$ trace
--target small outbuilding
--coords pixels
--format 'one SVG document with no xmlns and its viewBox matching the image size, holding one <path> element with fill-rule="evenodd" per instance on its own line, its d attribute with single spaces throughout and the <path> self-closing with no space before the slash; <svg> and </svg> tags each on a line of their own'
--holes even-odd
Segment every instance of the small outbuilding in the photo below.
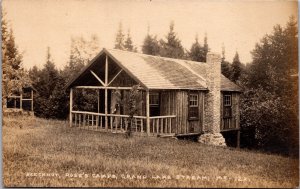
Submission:
<svg viewBox="0 0 300 189">
<path fill-rule="evenodd" d="M 189 135 L 205 133 L 217 133 L 229 131 L 236 131 L 239 139 L 240 119 L 239 98 L 242 89 L 221 74 L 221 57 L 213 53 L 207 53 L 207 63 L 153 56 L 113 49 L 114 50 L 103 49 L 90 63 L 67 84 L 67 88 L 70 92 L 70 126 L 74 126 L 102 131 L 121 132 L 125 132 L 128 127 L 129 108 L 124 104 L 120 103 L 120 98 L 127 98 L 133 86 L 139 86 L 141 100 L 138 112 L 133 119 L 133 123 L 131 128 L 132 132 L 150 136 L 172 136 Z M 89 111 L 73 110 L 73 91 L 78 89 L 92 89 L 97 91 L 98 97 L 97 102 L 98 110 L 91 112 Z"/>
<path fill-rule="evenodd" d="M 16 92 L 6 98 L 6 101 L 3 112 L 5 114 L 13 114 L 17 113 L 22 114 L 34 115 L 34 109 L 33 111 L 34 101 L 34 94 L 36 91 L 36 89 L 30 85 L 27 85 L 23 87 L 21 92 Z"/>
</svg>

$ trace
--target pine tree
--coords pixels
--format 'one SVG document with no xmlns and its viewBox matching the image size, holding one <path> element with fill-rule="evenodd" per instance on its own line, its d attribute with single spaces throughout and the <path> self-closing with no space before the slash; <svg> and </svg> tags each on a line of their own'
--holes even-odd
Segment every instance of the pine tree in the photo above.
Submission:
<svg viewBox="0 0 300 189">
<path fill-rule="evenodd" d="M 189 53 L 188 54 L 190 59 L 194 61 L 203 62 L 205 62 L 204 49 L 200 44 L 198 41 L 198 36 L 196 36 L 195 41 L 192 45 Z"/>
<path fill-rule="evenodd" d="M 160 55 L 165 57 L 176 58 L 180 58 L 184 57 L 184 50 L 181 44 L 181 42 L 174 31 L 174 22 L 171 22 L 170 26 L 170 30 L 166 37 L 166 41 L 162 40 L 160 40 L 161 47 L 160 50 Z"/>
<path fill-rule="evenodd" d="M 42 70 L 41 71 L 41 76 L 39 81 L 39 85 L 37 88 L 38 91 L 41 96 L 47 99 L 51 96 L 52 92 L 54 89 L 59 76 L 59 73 L 55 66 L 54 62 L 51 56 L 50 49 L 51 48 L 47 47 L 47 51 L 46 62 Z"/>
<path fill-rule="evenodd" d="M 221 73 L 226 77 L 229 79 L 231 79 L 232 69 L 231 64 L 227 61 L 225 59 L 225 47 L 223 44 L 222 49 L 222 54 L 221 69 Z"/>
<path fill-rule="evenodd" d="M 298 40 L 297 42 L 298 30 L 297 21 L 295 17 L 293 16 L 292 15 L 289 19 L 289 20 L 286 25 L 286 28 L 284 32 L 286 36 L 287 52 L 290 56 L 285 57 L 288 59 L 286 61 L 287 65 L 286 65 L 288 73 L 287 72 L 288 75 L 297 74 L 298 72 Z"/>
<path fill-rule="evenodd" d="M 49 46 L 47 49 L 46 62 L 41 70 L 34 66 L 30 71 L 32 80 L 33 80 L 33 85 L 37 91 L 37 93 L 35 97 L 35 101 L 34 106 L 35 115 L 39 117 L 50 118 L 65 118 L 66 113 L 62 115 L 62 110 L 66 110 L 67 95 L 65 93 L 63 87 L 66 83 L 65 78 L 61 76 L 59 72 L 56 68 L 50 52 Z M 59 94 L 65 94 L 63 95 L 57 95 Z"/>
<path fill-rule="evenodd" d="M 159 55 L 160 49 L 159 43 L 156 36 L 153 36 L 149 34 L 149 29 L 148 27 L 148 32 L 144 40 L 142 47 L 142 51 L 144 54 L 153 55 Z"/>
<path fill-rule="evenodd" d="M 203 49 L 204 53 L 204 60 L 201 61 L 207 62 L 206 61 L 206 56 L 209 51 L 209 48 L 207 40 L 207 35 L 205 32 L 204 43 Z"/>
<path fill-rule="evenodd" d="M 122 23 L 120 23 L 119 26 L 119 28 L 117 32 L 115 42 L 115 47 L 113 48 L 123 50 L 125 49 L 124 39 L 125 35 L 123 34 Z"/>
<path fill-rule="evenodd" d="M 5 15 L 3 15 L 1 24 L 2 23 L 1 27 L 2 31 L 2 104 L 3 108 L 6 108 L 7 97 L 13 94 L 22 92 L 23 87 L 27 86 L 31 84 L 28 74 L 24 69 L 22 66 L 22 56 L 19 52 L 17 47 L 15 43 L 15 40 L 12 28 L 8 28 L 8 24 L 6 20 L 5 19 Z"/>
<path fill-rule="evenodd" d="M 124 50 L 128 51 L 132 51 L 131 52 L 135 50 L 133 44 L 130 34 L 130 30 L 128 30 L 127 37 L 125 41 L 124 48 Z"/>
<path fill-rule="evenodd" d="M 239 79 L 241 75 L 243 67 L 242 69 L 242 65 L 240 61 L 238 52 L 237 51 L 233 59 L 232 66 L 231 70 L 232 70 L 231 76 L 231 80 L 234 82 L 237 82 Z"/>
</svg>

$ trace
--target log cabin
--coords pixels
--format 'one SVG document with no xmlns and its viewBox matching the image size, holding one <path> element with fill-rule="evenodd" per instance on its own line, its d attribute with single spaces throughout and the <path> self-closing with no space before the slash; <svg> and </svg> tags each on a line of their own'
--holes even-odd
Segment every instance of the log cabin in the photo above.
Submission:
<svg viewBox="0 0 300 189">
<path fill-rule="evenodd" d="M 134 86 L 139 86 L 138 88 L 141 99 L 137 113 L 133 118 L 133 122 L 130 128 L 133 133 L 148 136 L 163 136 L 200 135 L 204 133 L 220 133 L 230 131 L 236 132 L 239 141 L 240 122 L 239 97 L 242 89 L 221 74 L 221 59 L 220 55 L 208 52 L 207 57 L 207 62 L 199 62 L 154 56 L 131 52 L 113 49 L 104 49 L 67 84 L 66 88 L 70 93 L 70 126 L 107 132 L 125 132 L 128 128 L 128 124 L 129 111 L 125 104 L 120 103 L 118 99 L 127 97 Z M 97 111 L 92 111 L 74 110 L 73 93 L 77 90 L 93 90 L 97 91 Z"/>
</svg>

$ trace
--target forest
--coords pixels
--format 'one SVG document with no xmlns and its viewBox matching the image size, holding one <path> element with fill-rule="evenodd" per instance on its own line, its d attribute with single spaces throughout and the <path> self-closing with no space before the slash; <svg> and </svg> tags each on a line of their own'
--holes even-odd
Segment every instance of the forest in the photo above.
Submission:
<svg viewBox="0 0 300 189">
<path fill-rule="evenodd" d="M 225 76 L 243 88 L 243 93 L 241 99 L 241 147 L 260 150 L 288 155 L 298 155 L 298 145 L 299 137 L 298 118 L 298 27 L 296 19 L 292 15 L 285 26 L 278 25 L 274 26 L 272 33 L 267 34 L 257 42 L 255 48 L 251 51 L 252 57 L 252 62 L 246 64 L 241 62 L 237 51 L 232 61 L 225 60 L 225 47 L 223 46 L 221 69 Z M 72 37 L 69 58 L 64 69 L 58 69 L 52 57 L 50 48 L 45 49 L 45 62 L 42 68 L 35 66 L 26 71 L 23 66 L 22 56 L 15 41 L 13 30 L 9 25 L 9 21 L 2 17 L 2 107 L 4 107 L 8 96 L 12 94 L 20 92 L 25 85 L 31 85 L 36 89 L 34 105 L 34 112 L 37 117 L 49 119 L 67 119 L 69 110 L 69 95 L 64 86 L 100 51 L 98 35 L 93 35 L 88 39 L 81 37 Z M 184 48 L 175 30 L 175 22 L 170 22 L 169 31 L 162 40 L 148 31 L 141 47 L 141 53 L 196 61 L 200 63 L 206 61 L 206 55 L 210 50 L 208 43 L 207 34 L 200 43 L 197 35 L 194 42 L 188 50 Z M 138 53 L 138 48 L 134 43 L 129 30 L 124 33 L 121 22 L 116 33 L 115 44 L 114 48 Z M 88 108 L 93 105 L 93 94 L 86 93 L 80 102 L 82 106 Z"/>
</svg>

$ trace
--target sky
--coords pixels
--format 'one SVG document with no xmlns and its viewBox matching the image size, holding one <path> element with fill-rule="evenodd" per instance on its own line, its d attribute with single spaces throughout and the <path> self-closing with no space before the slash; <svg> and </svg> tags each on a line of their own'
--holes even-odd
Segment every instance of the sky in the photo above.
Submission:
<svg viewBox="0 0 300 189">
<path fill-rule="evenodd" d="M 70 53 L 71 37 L 83 37 L 89 39 L 94 33 L 99 39 L 99 51 L 103 48 L 113 48 L 116 34 L 121 21 L 125 34 L 129 28 L 134 43 L 140 51 L 144 39 L 147 33 L 148 24 L 150 28 L 150 33 L 164 39 L 168 32 L 170 23 L 174 21 L 176 34 L 187 51 L 195 40 L 197 34 L 201 44 L 206 33 L 211 51 L 221 54 L 223 43 L 225 47 L 225 59 L 231 62 L 237 50 L 239 54 L 241 62 L 248 63 L 252 61 L 251 52 L 264 35 L 272 33 L 273 26 L 277 24 L 284 26 L 291 15 L 298 17 L 298 8 L 297 1 L 286 1 L 278 0 L 274 1 L 210 0 L 92 0 L 3 0 L 2 5 L 6 13 L 6 17 L 13 29 L 18 50 L 23 53 L 23 66 L 28 69 L 35 65 L 41 68 L 46 61 L 46 54 L 48 45 L 57 68 L 62 69 L 67 63 Z"/>
</svg>

